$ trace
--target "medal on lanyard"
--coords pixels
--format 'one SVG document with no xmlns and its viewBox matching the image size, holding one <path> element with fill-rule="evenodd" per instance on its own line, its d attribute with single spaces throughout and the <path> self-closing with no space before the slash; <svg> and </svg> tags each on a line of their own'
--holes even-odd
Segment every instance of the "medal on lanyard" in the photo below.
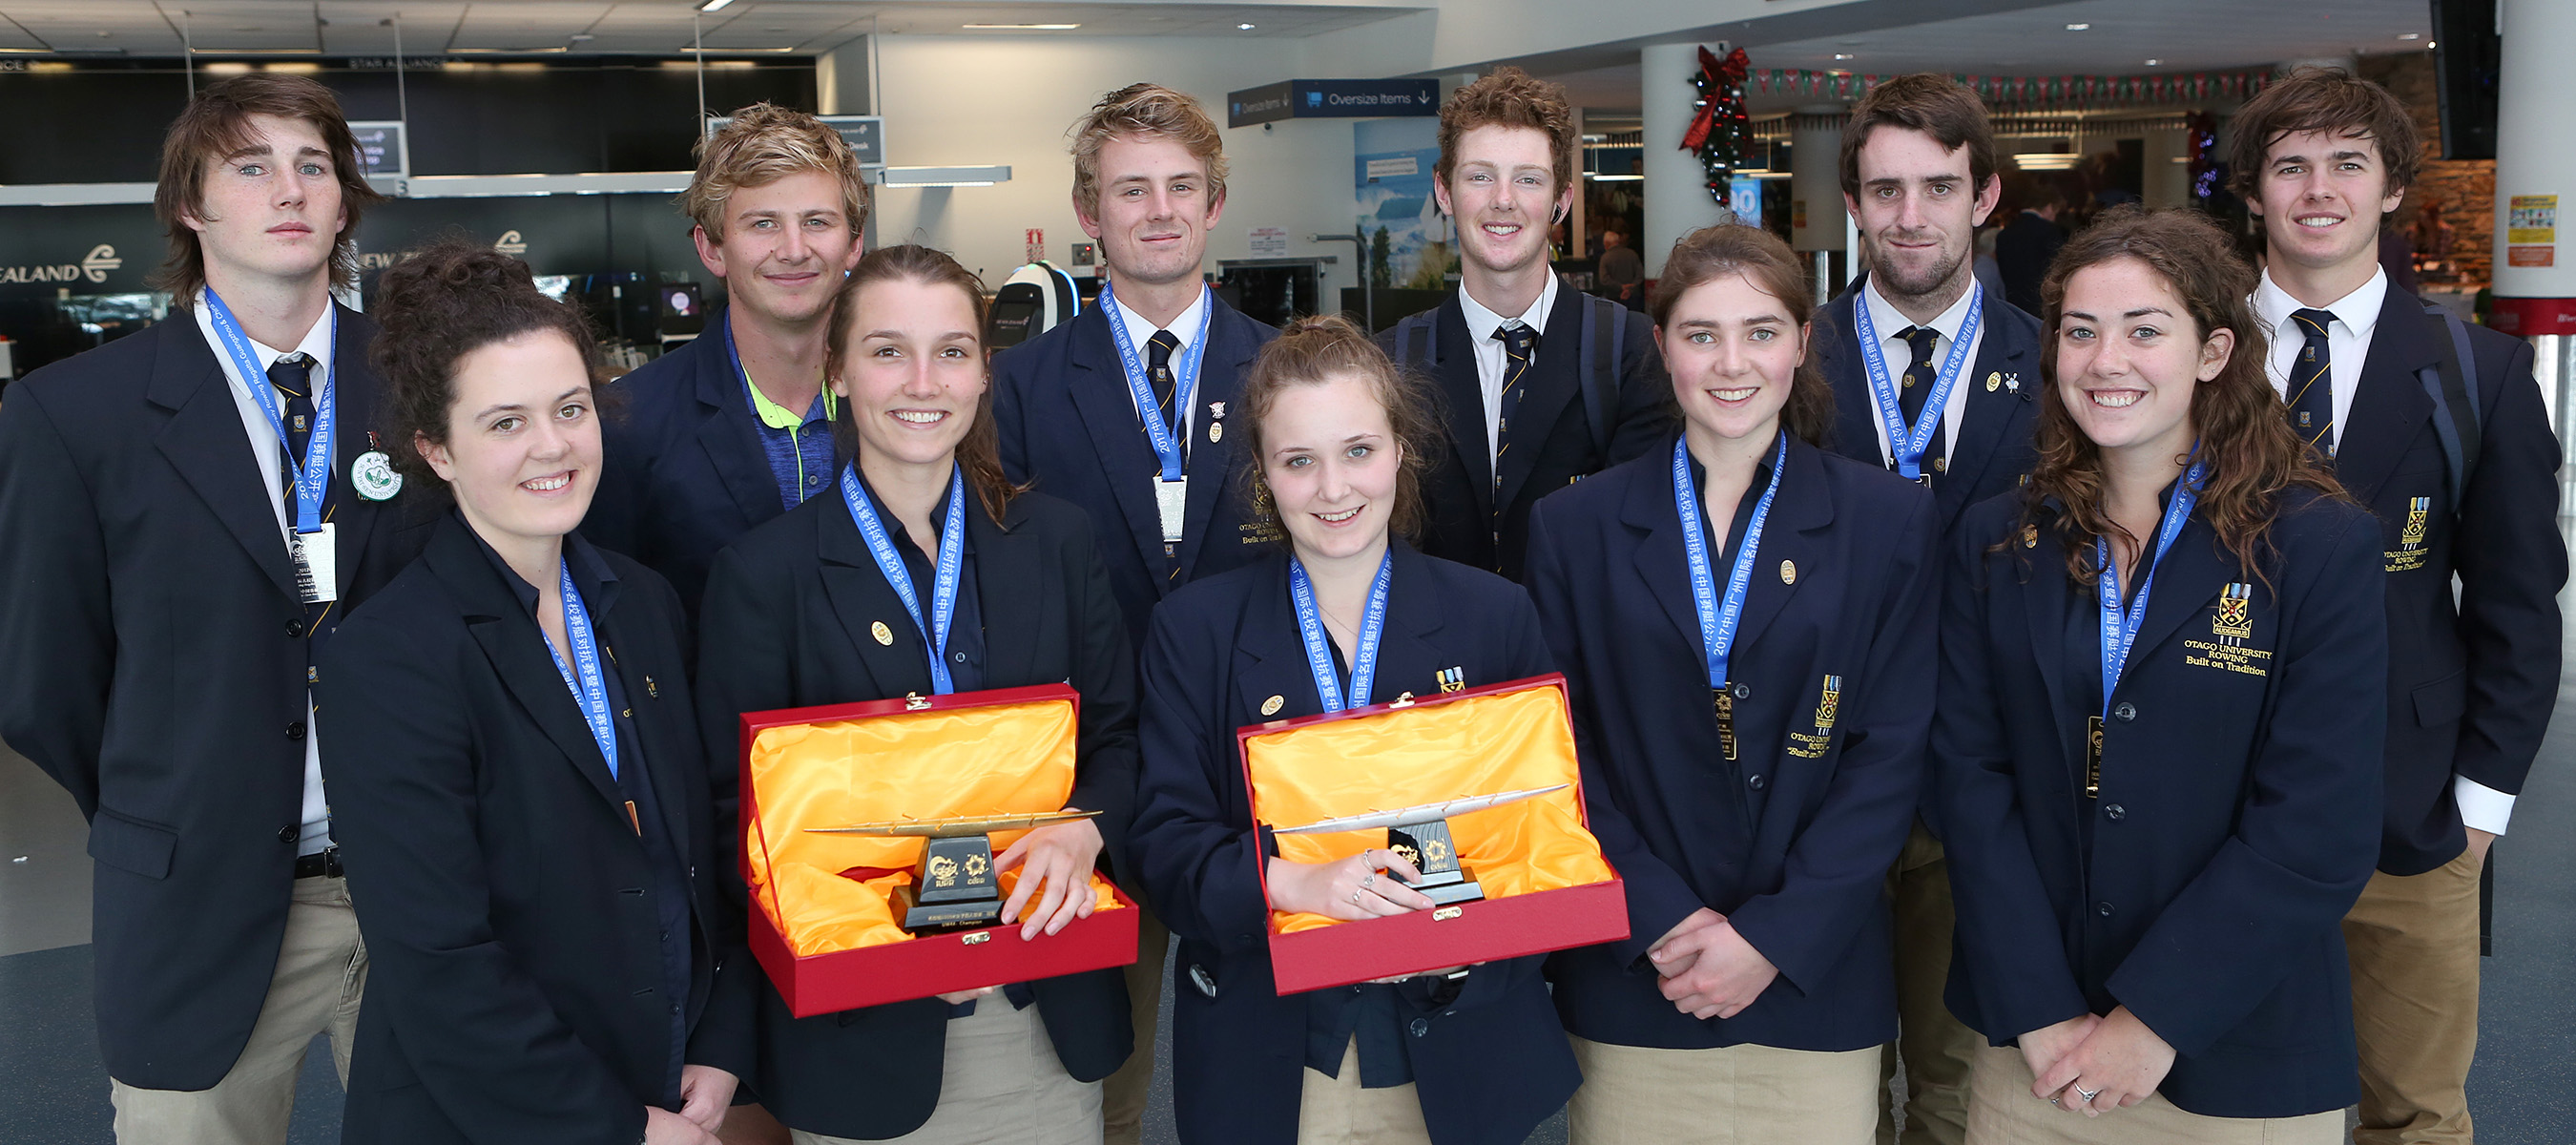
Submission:
<svg viewBox="0 0 2576 1145">
<path fill-rule="evenodd" d="M 1373 581 L 1352 659 L 1352 670 L 1347 692 L 1336 677 L 1329 645 L 1311 583 L 1301 561 L 1291 555 L 1290 589 L 1300 633 L 1323 710 L 1328 713 L 1366 705 L 1372 692 L 1374 672 L 1386 617 L 1391 577 L 1392 547 L 1383 556 Z"/>
<path fill-rule="evenodd" d="M 295 468 L 294 488 L 296 509 L 287 540 L 289 554 L 295 566 L 299 600 L 308 605 L 336 600 L 336 554 L 334 528 L 321 520 L 328 489 L 335 428 L 333 370 L 326 365 L 315 399 L 315 420 L 303 459 L 288 458 Z M 205 292 L 212 326 L 262 413 L 277 434 L 282 452 L 292 446 L 276 396 L 253 348 L 227 304 L 209 287 Z M 329 312 L 332 344 L 336 344 L 336 309 Z"/>
<path fill-rule="evenodd" d="M 2088 718 L 2086 797 L 2098 797 L 2105 717 L 2112 711 L 2112 700 L 2149 604 L 2156 568 L 2188 520 L 2207 469 L 2206 460 L 2195 460 L 2175 487 L 2158 528 L 2156 545 L 2137 574 L 2138 586 L 2130 605 L 2122 607 L 2117 574 L 2107 538 L 2097 538 L 2097 555 L 2103 711 Z"/>
<path fill-rule="evenodd" d="M 597 641 L 584 603 L 569 572 L 569 553 L 561 559 L 560 595 L 567 640 L 571 647 L 570 662 L 548 642 L 548 648 L 568 688 L 581 708 L 612 779 L 619 775 L 619 754 L 607 696 Z"/>
<path fill-rule="evenodd" d="M 1159 414 L 1160 407 L 1141 359 L 1119 312 L 1114 307 L 1114 286 L 1104 284 L 1098 304 L 1109 327 L 1136 407 L 1159 466 L 1153 488 L 1162 538 L 1167 545 L 1182 541 L 1187 501 L 1186 455 L 1181 437 Z M 1196 335 L 1182 350 L 1180 361 L 1174 365 L 1174 410 L 1190 409 L 1214 311 L 1207 288 L 1202 287 L 1201 314 Z"/>
<path fill-rule="evenodd" d="M 1854 299 L 1856 328 L 1870 389 L 1884 427 L 1894 468 L 1907 479 L 1922 482 L 1921 459 L 1930 447 L 1952 389 L 1967 364 L 1967 356 L 1982 324 L 1982 285 L 1971 282 L 1967 312 L 1934 381 L 1918 421 L 1912 427 L 1905 425 L 1895 386 L 1891 378 L 1882 345 L 1865 298 Z"/>
<path fill-rule="evenodd" d="M 956 688 L 945 656 L 961 580 L 966 498 L 961 468 L 953 467 L 947 511 L 938 548 L 931 606 L 927 617 L 906 568 L 859 479 L 855 462 L 843 470 L 841 485 L 846 504 L 882 574 L 907 609 L 929 652 L 929 666 L 934 694 L 951 694 Z"/>
<path fill-rule="evenodd" d="M 1723 759 L 1735 761 L 1740 751 L 1734 724 L 1734 702 L 1749 696 L 1749 688 L 1729 680 L 1729 659 L 1767 518 L 1785 468 L 1786 434 L 1784 430 L 1775 449 L 1770 479 L 1751 516 L 1720 601 L 1703 525 L 1699 494 L 1693 480 L 1685 440 L 1676 440 L 1672 464 L 1672 481 L 1702 640 Z"/>
</svg>

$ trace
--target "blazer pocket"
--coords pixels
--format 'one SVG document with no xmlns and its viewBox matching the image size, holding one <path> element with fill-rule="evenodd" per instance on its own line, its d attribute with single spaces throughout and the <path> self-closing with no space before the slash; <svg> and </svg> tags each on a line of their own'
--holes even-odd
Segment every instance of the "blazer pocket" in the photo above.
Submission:
<svg viewBox="0 0 2576 1145">
<path fill-rule="evenodd" d="M 2465 712 L 2466 669 L 2418 686 L 2411 691 L 2419 727 L 2430 728 L 2446 726 L 2460 721 Z"/>
<path fill-rule="evenodd" d="M 126 817 L 102 806 L 92 821 L 88 852 L 98 862 L 137 875 L 155 880 L 167 878 L 172 862 L 177 838 L 175 831 Z"/>
</svg>

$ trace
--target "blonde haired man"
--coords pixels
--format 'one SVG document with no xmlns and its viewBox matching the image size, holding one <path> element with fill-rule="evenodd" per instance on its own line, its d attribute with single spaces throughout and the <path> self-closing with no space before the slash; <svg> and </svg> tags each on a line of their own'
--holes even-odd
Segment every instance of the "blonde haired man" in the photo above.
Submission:
<svg viewBox="0 0 2576 1145">
<path fill-rule="evenodd" d="M 743 533 L 831 485 L 833 404 L 823 384 L 829 305 L 844 276 L 860 260 L 868 199 L 855 154 L 840 134 L 804 112 L 762 103 L 743 108 L 698 147 L 698 170 L 677 203 L 693 222 L 692 236 L 703 265 L 727 286 L 727 305 L 700 337 L 618 381 L 623 409 L 605 423 L 603 481 L 582 529 L 593 543 L 628 554 L 669 579 L 693 617 L 713 555 Z"/>
<path fill-rule="evenodd" d="M 1109 280 L 1098 306 L 1000 355 L 994 362 L 995 419 L 1007 475 L 1081 505 L 1093 518 L 1132 643 L 1141 641 L 1152 606 L 1184 583 L 1245 564 L 1269 537 L 1247 516 L 1235 491 L 1252 459 L 1238 454 L 1226 423 L 1237 402 L 1240 374 L 1276 331 L 1228 307 L 1201 281 L 1208 234 L 1224 211 L 1226 164 L 1218 128 L 1192 96 L 1141 82 L 1106 95 L 1074 128 L 1072 203 L 1085 233 L 1097 241 Z M 1138 1141 L 1151 1072 L 1160 974 L 1170 933 L 1149 914 L 1141 924 L 1139 960 L 1127 973 L 1137 1052 L 1105 1084 L 1104 1111 L 1109 1143 Z M 1118 870 L 1121 885 L 1136 890 L 1130 871 Z"/>
</svg>

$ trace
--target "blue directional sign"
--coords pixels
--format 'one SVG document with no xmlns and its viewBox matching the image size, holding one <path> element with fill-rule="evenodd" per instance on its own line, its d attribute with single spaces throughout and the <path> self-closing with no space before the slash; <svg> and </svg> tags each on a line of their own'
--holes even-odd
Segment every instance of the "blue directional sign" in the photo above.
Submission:
<svg viewBox="0 0 2576 1145">
<path fill-rule="evenodd" d="M 1297 79 L 1234 92 L 1228 95 L 1229 128 L 1296 118 L 1432 117 L 1439 113 L 1438 83 L 1435 79 L 1333 80 Z"/>
</svg>

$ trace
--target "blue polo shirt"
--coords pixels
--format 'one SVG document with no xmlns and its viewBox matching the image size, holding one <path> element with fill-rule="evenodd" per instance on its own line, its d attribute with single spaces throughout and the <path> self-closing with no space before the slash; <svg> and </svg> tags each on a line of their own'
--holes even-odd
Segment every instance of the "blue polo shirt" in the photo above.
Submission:
<svg viewBox="0 0 2576 1145">
<path fill-rule="evenodd" d="M 764 454 L 782 496 L 783 509 L 793 509 L 831 482 L 835 469 L 832 424 L 837 405 L 828 386 L 819 391 L 810 408 L 801 416 L 775 403 L 752 384 L 745 371 L 743 381 L 753 409 Z"/>
</svg>

